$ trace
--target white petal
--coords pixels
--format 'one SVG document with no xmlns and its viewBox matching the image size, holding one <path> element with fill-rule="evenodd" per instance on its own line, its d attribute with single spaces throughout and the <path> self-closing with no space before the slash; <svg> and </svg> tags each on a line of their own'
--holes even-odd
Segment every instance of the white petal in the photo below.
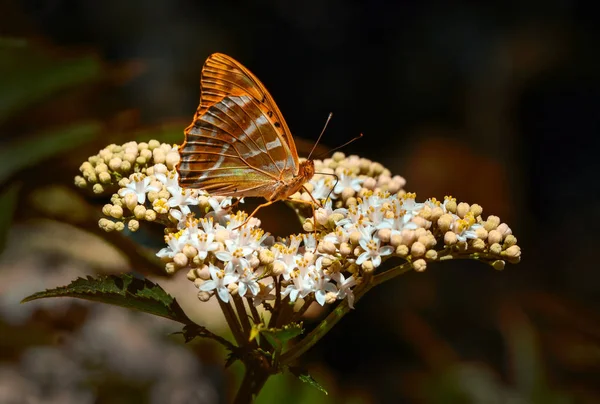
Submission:
<svg viewBox="0 0 600 404">
<path fill-rule="evenodd" d="M 229 301 L 230 295 L 228 290 L 226 287 L 222 287 L 217 290 L 219 296 L 223 302 L 228 303 Z"/>
<path fill-rule="evenodd" d="M 358 265 L 360 265 L 365 262 L 368 257 L 369 257 L 369 253 L 368 252 L 364 252 L 357 258 L 356 263 Z"/>
</svg>

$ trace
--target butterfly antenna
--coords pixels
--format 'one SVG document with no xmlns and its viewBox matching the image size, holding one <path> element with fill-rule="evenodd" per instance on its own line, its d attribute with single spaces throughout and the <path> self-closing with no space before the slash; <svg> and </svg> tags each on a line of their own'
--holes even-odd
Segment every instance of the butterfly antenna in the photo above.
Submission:
<svg viewBox="0 0 600 404">
<path fill-rule="evenodd" d="M 333 149 L 329 150 L 321 155 L 320 155 L 316 157 L 320 159 L 320 158 L 329 154 L 334 151 L 338 150 L 359 139 L 363 137 L 363 135 L 361 132 L 359 135 L 348 141 L 340 146 L 336 147 Z"/>
<path fill-rule="evenodd" d="M 320 134 L 311 151 L 309 154 L 307 159 L 310 160 L 310 158 L 315 149 L 324 133 L 332 117 L 333 113 L 331 112 L 330 112 L 327 119 L 325 124 Z"/>
</svg>

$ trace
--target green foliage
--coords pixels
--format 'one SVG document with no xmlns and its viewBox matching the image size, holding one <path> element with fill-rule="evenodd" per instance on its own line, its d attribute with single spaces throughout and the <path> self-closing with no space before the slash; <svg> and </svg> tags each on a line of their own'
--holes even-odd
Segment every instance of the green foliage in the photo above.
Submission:
<svg viewBox="0 0 600 404">
<path fill-rule="evenodd" d="M 289 369 L 291 373 L 297 377 L 301 381 L 310 385 L 323 393 L 328 394 L 326 390 L 310 375 L 306 369 L 290 367 Z"/>
<path fill-rule="evenodd" d="M 6 237 L 8 229 L 11 223 L 12 217 L 17 205 L 19 191 L 21 187 L 17 182 L 0 192 L 0 212 L 3 212 L 0 216 L 0 251 L 3 251 L 6 241 Z M 1 172 L 3 166 L 0 169 Z"/>
<path fill-rule="evenodd" d="M 57 60 L 48 57 L 33 46 L 7 47 L 0 47 L 0 97 L 0 124 L 13 114 L 35 103 L 43 100 L 58 92 L 98 78 L 101 72 L 100 64 L 96 58 L 88 56 L 76 58 Z"/>
<path fill-rule="evenodd" d="M 0 161 L 2 161 L 0 168 L 0 183 L 5 181 L 22 169 L 36 164 L 55 155 L 77 147 L 89 141 L 98 135 L 101 129 L 100 125 L 92 122 L 78 123 L 73 125 L 39 133 L 34 136 L 18 139 L 6 145 L 7 147 L 0 152 Z"/>
<path fill-rule="evenodd" d="M 185 324 L 193 323 L 185 314 L 175 299 L 157 284 L 147 279 L 140 279 L 128 274 L 95 277 L 79 278 L 68 285 L 36 293 L 23 299 L 22 303 L 44 298 L 55 297 L 72 297 L 110 304 L 140 311 L 162 317 Z"/>
</svg>

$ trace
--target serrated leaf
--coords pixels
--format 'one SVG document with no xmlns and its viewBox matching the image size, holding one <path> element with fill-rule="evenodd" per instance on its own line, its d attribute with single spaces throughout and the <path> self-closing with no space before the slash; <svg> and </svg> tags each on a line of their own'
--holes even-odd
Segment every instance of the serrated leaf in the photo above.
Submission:
<svg viewBox="0 0 600 404">
<path fill-rule="evenodd" d="M 0 251 L 1 253 L 4 249 L 8 233 L 12 220 L 13 214 L 16 208 L 20 186 L 18 183 L 13 183 L 0 194 L 0 211 L 3 213 L 0 216 Z"/>
<path fill-rule="evenodd" d="M 308 384 L 322 392 L 328 396 L 328 392 L 309 374 L 308 374 L 307 370 L 296 367 L 290 367 L 289 370 L 290 372 L 303 382 Z"/>
<path fill-rule="evenodd" d="M 44 298 L 55 297 L 72 297 L 110 304 L 140 311 L 169 319 L 185 324 L 193 323 L 185 314 L 175 299 L 157 284 L 147 279 L 140 279 L 128 274 L 95 277 L 79 278 L 68 285 L 36 293 L 23 299 L 22 303 Z"/>
<path fill-rule="evenodd" d="M 6 144 L 0 152 L 0 160 L 2 163 L 0 166 L 0 183 L 4 182 L 9 177 L 25 167 L 33 165 L 56 154 L 75 148 L 89 141 L 99 134 L 101 128 L 99 124 L 91 122 L 86 123 L 80 123 L 70 126 L 41 133 L 33 137 L 29 137 Z"/>
</svg>

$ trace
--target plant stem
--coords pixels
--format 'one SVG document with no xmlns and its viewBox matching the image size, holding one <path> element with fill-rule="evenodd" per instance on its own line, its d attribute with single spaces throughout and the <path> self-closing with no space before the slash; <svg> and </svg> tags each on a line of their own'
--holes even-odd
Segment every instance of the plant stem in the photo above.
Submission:
<svg viewBox="0 0 600 404">
<path fill-rule="evenodd" d="M 246 341 L 244 335 L 237 317 L 230 303 L 224 303 L 221 299 L 217 299 L 225 317 L 227 322 L 238 345 L 239 346 L 243 346 Z"/>
<path fill-rule="evenodd" d="M 245 404 L 253 402 L 254 398 L 257 396 L 269 377 L 271 375 L 264 370 L 261 366 L 255 363 L 245 363 L 245 373 L 242 382 L 232 404 Z"/>
<path fill-rule="evenodd" d="M 345 299 L 315 328 L 308 334 L 297 344 L 281 355 L 280 363 L 284 365 L 288 365 L 298 358 L 314 345 L 336 325 L 350 310 L 347 299 Z M 408 262 L 405 263 L 373 277 L 370 282 L 360 285 L 355 294 L 355 303 L 359 301 L 370 289 L 384 282 L 412 270 L 412 264 Z"/>
</svg>

